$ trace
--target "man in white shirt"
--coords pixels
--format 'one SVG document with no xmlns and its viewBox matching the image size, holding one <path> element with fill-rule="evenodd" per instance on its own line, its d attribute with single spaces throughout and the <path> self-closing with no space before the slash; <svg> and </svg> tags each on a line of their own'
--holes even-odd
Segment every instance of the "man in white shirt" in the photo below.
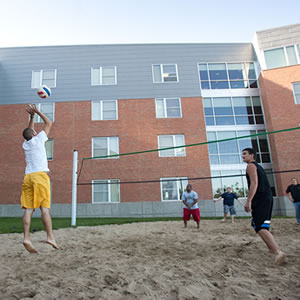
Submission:
<svg viewBox="0 0 300 300">
<path fill-rule="evenodd" d="M 183 206 L 184 206 L 183 213 L 184 227 L 186 228 L 188 223 L 186 222 L 190 220 L 190 215 L 192 215 L 194 220 L 197 224 L 197 228 L 199 229 L 200 223 L 200 211 L 198 207 L 198 196 L 196 192 L 192 190 L 192 186 L 191 184 L 187 184 L 186 188 L 186 192 L 183 192 L 182 196 Z"/>
<path fill-rule="evenodd" d="M 23 246 L 31 253 L 37 253 L 37 251 L 32 244 L 30 238 L 30 228 L 32 215 L 36 208 L 41 208 L 42 219 L 47 235 L 46 243 L 50 244 L 53 248 L 58 249 L 58 247 L 55 241 L 52 229 L 52 222 L 50 214 L 50 179 L 46 172 L 49 172 L 48 163 L 45 146 L 52 123 L 44 114 L 37 109 L 35 105 L 29 105 L 26 109 L 30 116 L 28 128 L 24 129 L 23 134 L 24 140 L 23 147 L 25 154 L 26 165 L 24 181 L 22 186 L 21 205 L 24 210 L 23 220 L 24 238 Z M 35 113 L 40 116 L 44 123 L 43 129 L 38 135 L 34 129 L 34 117 Z"/>
</svg>

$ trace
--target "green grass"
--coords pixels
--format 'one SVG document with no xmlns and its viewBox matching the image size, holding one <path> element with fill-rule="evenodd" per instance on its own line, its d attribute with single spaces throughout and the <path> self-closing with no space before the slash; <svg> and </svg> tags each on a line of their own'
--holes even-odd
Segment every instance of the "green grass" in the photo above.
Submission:
<svg viewBox="0 0 300 300">
<path fill-rule="evenodd" d="M 180 221 L 183 219 L 180 217 L 157 217 L 155 218 L 77 218 L 77 226 L 90 226 L 109 225 L 114 224 L 118 225 L 131 223 L 144 222 L 170 221 Z M 9 233 L 23 233 L 22 218 L 6 217 L 0 217 L 0 234 Z M 52 218 L 53 225 L 53 229 L 67 228 L 71 226 L 71 218 Z M 37 231 L 44 230 L 44 227 L 40 218 L 33 218 L 31 225 L 31 231 L 33 232 Z M 203 217 L 200 219 L 213 220 L 221 219 L 221 217 Z M 250 218 L 248 217 L 235 217 L 237 219 Z M 277 218 L 288 218 L 286 217 L 274 217 Z"/>
</svg>

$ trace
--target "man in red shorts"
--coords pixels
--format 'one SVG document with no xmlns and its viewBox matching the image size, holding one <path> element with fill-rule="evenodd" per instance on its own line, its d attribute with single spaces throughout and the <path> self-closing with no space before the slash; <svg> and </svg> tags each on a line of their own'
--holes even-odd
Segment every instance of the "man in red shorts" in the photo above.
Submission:
<svg viewBox="0 0 300 300">
<path fill-rule="evenodd" d="M 190 219 L 190 215 L 192 215 L 194 220 L 197 224 L 197 228 L 199 229 L 200 221 L 200 211 L 198 207 L 198 196 L 196 192 L 192 190 L 192 186 L 191 184 L 187 184 L 186 188 L 186 192 L 183 192 L 182 196 L 182 200 L 184 205 L 184 209 L 183 215 L 184 225 L 185 229 L 187 227 L 187 223 Z"/>
</svg>

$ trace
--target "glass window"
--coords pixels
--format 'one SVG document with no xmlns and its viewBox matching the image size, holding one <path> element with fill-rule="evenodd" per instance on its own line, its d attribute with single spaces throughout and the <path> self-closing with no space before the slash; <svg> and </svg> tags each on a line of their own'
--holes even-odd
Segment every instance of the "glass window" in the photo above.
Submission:
<svg viewBox="0 0 300 300">
<path fill-rule="evenodd" d="M 223 193 L 224 191 L 222 187 L 222 183 L 221 178 L 212 178 L 211 180 L 213 192 L 213 195 L 215 199 L 220 197 Z M 212 177 L 216 177 L 221 176 L 221 171 L 211 171 L 211 175 Z"/>
<path fill-rule="evenodd" d="M 228 141 L 220 142 L 219 145 L 219 150 L 221 154 L 230 153 L 239 153 L 238 147 L 237 140 L 231 140 L 233 141 Z M 236 132 L 234 131 L 220 131 L 216 134 L 218 135 L 218 140 L 220 140 L 234 138 L 236 137 Z"/>
<path fill-rule="evenodd" d="M 288 46 L 290 47 L 286 47 L 287 54 L 288 58 L 289 65 L 294 65 L 298 63 L 297 60 L 295 49 L 295 47 L 293 46 Z"/>
<path fill-rule="evenodd" d="M 300 104 L 300 82 L 296 82 L 292 84 L 294 93 L 294 97 L 295 101 L 296 104 Z"/>
<path fill-rule="evenodd" d="M 116 83 L 116 67 L 102 67 L 102 85 L 115 85 Z"/>
<path fill-rule="evenodd" d="M 218 98 L 213 98 L 213 103 L 215 115 L 233 115 L 232 105 L 231 102 L 231 98 L 220 97 Z"/>
<path fill-rule="evenodd" d="M 248 78 L 246 78 L 246 74 L 245 65 L 242 63 L 230 63 L 226 66 L 228 66 L 228 71 L 230 82 L 230 87 L 233 88 L 246 88 L 248 84 L 248 82 L 244 80 Z"/>
<path fill-rule="evenodd" d="M 180 99 L 178 98 L 158 98 L 160 99 L 156 99 L 156 117 L 159 118 L 180 118 L 181 116 L 181 108 Z"/>
<path fill-rule="evenodd" d="M 176 65 L 163 65 L 163 81 L 165 82 L 174 81 L 178 81 L 177 78 L 177 74 Z"/>
<path fill-rule="evenodd" d="M 93 203 L 105 203 L 116 202 L 120 202 L 120 187 L 119 180 L 117 179 L 111 179 L 109 180 L 94 180 L 91 182 L 95 185 L 93 185 Z"/>
<path fill-rule="evenodd" d="M 91 85 L 113 85 L 117 84 L 117 70 L 115 66 L 111 66 L 113 67 L 106 67 L 92 68 L 91 71 Z"/>
<path fill-rule="evenodd" d="M 117 118 L 117 100 L 103 100 L 99 101 L 92 101 L 92 120 L 116 120 Z"/>
<path fill-rule="evenodd" d="M 208 116 L 213 115 L 212 100 L 211 98 L 203 98 L 203 103 L 205 116 Z"/>
<path fill-rule="evenodd" d="M 177 66 L 176 64 L 168 65 L 170 64 L 166 65 L 162 64 L 163 65 L 153 65 L 153 79 L 154 83 L 167 82 L 176 82 L 178 81 Z"/>
<path fill-rule="evenodd" d="M 267 68 L 274 68 L 286 66 L 287 64 L 284 52 L 284 48 L 279 48 L 275 49 L 267 50 L 264 51 L 266 63 Z"/>
<path fill-rule="evenodd" d="M 253 115 L 252 108 L 250 97 L 233 97 L 232 99 L 234 110 L 235 115 Z"/>
<path fill-rule="evenodd" d="M 180 146 L 184 145 L 184 136 L 182 135 L 162 135 L 158 137 L 158 144 L 159 149 L 163 148 L 167 148 Z M 159 151 L 159 156 L 162 157 L 182 156 L 186 156 L 184 147 L 182 148 L 172 149 L 161 151 Z"/>
<path fill-rule="evenodd" d="M 162 201 L 176 201 L 181 200 L 181 197 L 184 190 L 185 192 L 186 185 L 188 184 L 188 180 L 185 176 L 181 178 L 161 178 L 161 189 Z"/>
<path fill-rule="evenodd" d="M 210 81 L 211 80 L 228 80 L 227 74 L 226 67 L 225 63 L 218 63 L 216 64 L 208 64 L 209 70 Z"/>
<path fill-rule="evenodd" d="M 92 139 L 93 148 L 92 149 L 93 151 L 92 156 L 95 157 L 105 156 L 110 155 L 114 155 L 119 154 L 119 138 L 117 137 L 96 137 Z M 111 159 L 116 158 L 120 158 L 117 156 L 113 157 L 108 157 Z"/>
<path fill-rule="evenodd" d="M 40 104 L 36 104 L 37 108 L 43 113 L 44 113 L 51 122 L 54 122 L 54 112 L 55 108 L 54 103 L 38 103 Z M 37 123 L 43 123 L 42 117 L 41 119 L 36 113 L 33 120 Z"/>
<path fill-rule="evenodd" d="M 247 75 L 248 79 L 257 79 L 256 74 L 255 67 L 253 62 L 249 62 L 251 63 L 246 63 L 246 65 Z"/>
<path fill-rule="evenodd" d="M 53 160 L 53 139 L 49 139 L 45 142 L 45 146 L 47 158 L 49 160 Z"/>
<path fill-rule="evenodd" d="M 32 82 L 31 87 L 33 88 L 37 88 L 41 86 L 42 85 L 46 85 L 51 88 L 57 87 L 56 86 L 56 70 L 54 69 L 52 70 L 48 70 L 32 71 Z"/>
</svg>

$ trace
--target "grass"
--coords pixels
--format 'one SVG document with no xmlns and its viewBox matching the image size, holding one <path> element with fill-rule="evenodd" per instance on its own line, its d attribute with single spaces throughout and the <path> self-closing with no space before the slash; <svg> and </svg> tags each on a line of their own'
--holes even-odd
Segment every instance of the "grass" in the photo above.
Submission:
<svg viewBox="0 0 300 300">
<path fill-rule="evenodd" d="M 144 222 L 170 221 L 180 221 L 183 219 L 180 217 L 157 217 L 155 218 L 77 218 L 77 226 L 89 226 L 110 225 L 114 224 L 118 225 L 131 223 Z M 22 218 L 18 217 L 0 217 L 0 234 L 9 233 L 23 233 Z M 52 218 L 53 225 L 53 229 L 67 228 L 71 227 L 71 218 Z M 40 218 L 33 218 L 31 225 L 31 231 L 33 232 L 37 231 L 44 230 L 44 227 Z M 221 217 L 203 217 L 200 219 L 208 219 L 212 220 L 221 219 Z M 250 217 L 236 217 L 236 219 L 248 218 Z M 286 217 L 274 217 L 277 218 L 288 218 Z"/>
</svg>

